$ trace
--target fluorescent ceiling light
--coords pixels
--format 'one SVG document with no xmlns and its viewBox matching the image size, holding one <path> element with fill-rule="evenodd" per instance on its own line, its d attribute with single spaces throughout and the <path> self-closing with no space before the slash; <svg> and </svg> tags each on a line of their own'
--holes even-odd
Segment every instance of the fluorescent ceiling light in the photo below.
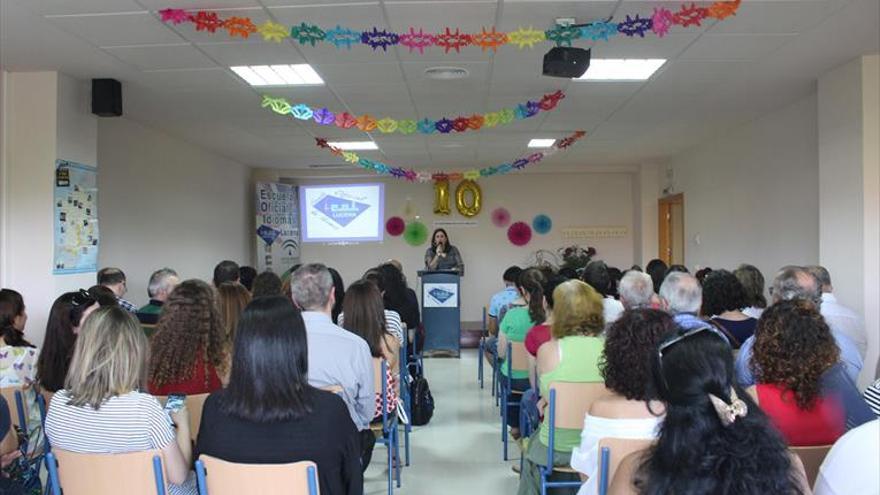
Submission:
<svg viewBox="0 0 880 495">
<path fill-rule="evenodd" d="M 547 139 L 537 138 L 535 139 L 531 139 L 528 144 L 528 148 L 547 148 L 551 147 L 555 143 L 555 139 Z"/>
<path fill-rule="evenodd" d="M 237 66 L 229 67 L 233 71 L 252 86 L 279 86 L 302 85 L 323 85 L 324 81 L 314 70 L 309 64 L 293 64 L 291 65 L 283 65 Z"/>
<path fill-rule="evenodd" d="M 646 80 L 667 61 L 664 59 L 592 59 L 586 73 L 582 76 L 577 80 Z"/>
<path fill-rule="evenodd" d="M 329 142 L 328 144 L 333 147 L 343 150 L 349 151 L 360 150 L 378 150 L 378 147 L 376 143 L 372 141 L 350 141 L 348 142 Z"/>
</svg>

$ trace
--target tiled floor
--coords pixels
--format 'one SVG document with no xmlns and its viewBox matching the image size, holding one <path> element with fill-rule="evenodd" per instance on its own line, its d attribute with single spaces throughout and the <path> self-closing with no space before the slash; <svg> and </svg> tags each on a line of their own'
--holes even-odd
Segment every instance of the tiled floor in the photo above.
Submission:
<svg viewBox="0 0 880 495">
<path fill-rule="evenodd" d="M 501 457 L 500 419 L 489 390 L 491 374 L 487 373 L 486 388 L 481 390 L 476 380 L 477 350 L 463 350 L 461 359 L 447 358 L 425 359 L 426 376 L 436 403 L 434 415 L 428 426 L 414 428 L 411 437 L 411 465 L 402 470 L 402 487 L 394 491 L 403 495 L 505 495 L 516 493 L 518 477 L 511 469 L 511 465 L 518 462 L 519 451 L 513 443 L 510 447 L 510 457 L 516 459 L 504 463 Z M 377 445 L 370 467 L 365 476 L 365 493 L 376 495 L 387 493 L 386 472 L 387 467 L 385 446 Z M 403 439 L 401 435 L 401 455 L 403 455 Z"/>
</svg>

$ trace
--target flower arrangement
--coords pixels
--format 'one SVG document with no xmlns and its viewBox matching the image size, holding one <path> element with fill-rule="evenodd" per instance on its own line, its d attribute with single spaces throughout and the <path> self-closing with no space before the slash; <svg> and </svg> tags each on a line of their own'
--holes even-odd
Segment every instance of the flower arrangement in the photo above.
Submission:
<svg viewBox="0 0 880 495">
<path fill-rule="evenodd" d="M 597 252 L 594 247 L 584 247 L 573 245 L 557 249 L 557 251 L 562 261 L 559 269 L 572 269 L 580 274 L 581 272 L 596 254 Z"/>
</svg>

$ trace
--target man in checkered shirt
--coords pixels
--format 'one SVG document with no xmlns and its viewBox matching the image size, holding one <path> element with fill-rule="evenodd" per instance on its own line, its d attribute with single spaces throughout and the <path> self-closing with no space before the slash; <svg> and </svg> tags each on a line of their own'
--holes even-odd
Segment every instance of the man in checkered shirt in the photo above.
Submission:
<svg viewBox="0 0 880 495">
<path fill-rule="evenodd" d="M 133 304 L 121 297 L 127 292 L 126 277 L 124 273 L 121 269 L 113 267 L 105 267 L 98 271 L 97 276 L 97 284 L 106 287 L 112 291 L 115 295 L 118 303 L 120 307 L 132 313 L 137 313 L 137 307 Z"/>
</svg>

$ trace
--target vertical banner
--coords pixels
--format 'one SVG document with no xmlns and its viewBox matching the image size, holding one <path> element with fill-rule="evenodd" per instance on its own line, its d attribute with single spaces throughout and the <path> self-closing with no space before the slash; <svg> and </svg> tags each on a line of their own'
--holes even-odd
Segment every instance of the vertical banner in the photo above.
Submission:
<svg viewBox="0 0 880 495">
<path fill-rule="evenodd" d="M 54 181 L 54 245 L 53 274 L 66 274 L 90 272 L 96 271 L 99 245 L 99 232 L 97 208 L 97 168 L 63 160 L 57 160 Z"/>
<path fill-rule="evenodd" d="M 297 188 L 287 184 L 259 182 L 256 186 L 256 221 L 257 269 L 261 272 L 267 270 L 280 274 L 299 262 L 300 254 L 300 239 Z"/>
</svg>

